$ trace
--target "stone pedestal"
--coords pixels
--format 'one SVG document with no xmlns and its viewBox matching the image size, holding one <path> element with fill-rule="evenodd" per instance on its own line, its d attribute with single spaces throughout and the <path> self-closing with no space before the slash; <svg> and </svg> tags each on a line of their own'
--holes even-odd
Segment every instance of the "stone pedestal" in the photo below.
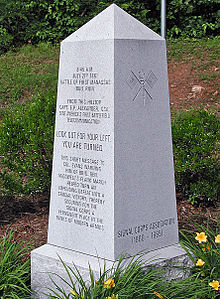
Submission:
<svg viewBox="0 0 220 299">
<path fill-rule="evenodd" d="M 32 251 L 31 256 L 31 271 L 32 275 L 31 280 L 32 287 L 36 299 L 48 298 L 41 293 L 49 293 L 48 288 L 55 289 L 50 277 L 68 292 L 69 288 L 62 280 L 52 273 L 56 273 L 69 282 L 68 277 L 62 264 L 60 261 L 59 256 L 65 263 L 65 264 L 73 268 L 73 263 L 78 268 L 84 280 L 89 282 L 90 281 L 88 264 L 93 270 L 96 279 L 99 279 L 100 269 L 103 269 L 105 263 L 108 270 L 114 265 L 112 261 L 104 259 L 63 248 L 48 244 L 46 244 Z M 179 244 L 175 244 L 166 247 L 151 251 L 143 255 L 142 260 L 146 261 L 146 265 L 150 266 L 154 265 L 163 267 L 165 271 L 164 275 L 169 279 L 179 279 L 187 277 L 187 273 L 177 267 L 189 266 L 191 263 L 185 252 Z M 125 265 L 130 261 L 130 257 L 125 260 Z"/>
</svg>

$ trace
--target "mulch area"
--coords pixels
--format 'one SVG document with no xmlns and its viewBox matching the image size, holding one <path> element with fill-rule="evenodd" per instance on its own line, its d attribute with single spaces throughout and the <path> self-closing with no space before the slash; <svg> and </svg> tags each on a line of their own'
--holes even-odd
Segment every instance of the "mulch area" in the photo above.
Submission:
<svg viewBox="0 0 220 299">
<path fill-rule="evenodd" d="M 28 198 L 4 199 L 0 197 L 0 237 L 4 234 L 7 229 L 10 228 L 16 231 L 16 236 L 21 238 L 25 243 L 31 241 L 37 247 L 47 242 L 48 218 L 49 201 L 47 195 L 43 195 L 33 198 Z M 169 73 L 170 103 L 173 111 L 181 109 L 189 110 L 192 107 L 200 107 L 207 110 L 213 107 L 216 114 L 218 112 L 219 102 L 215 99 L 219 98 L 217 86 L 220 86 L 220 77 L 213 81 L 199 81 L 199 71 L 192 71 L 192 62 L 174 62 L 169 63 Z M 197 207 L 193 206 L 185 199 L 181 197 L 181 194 L 177 194 L 177 205 L 179 224 L 180 229 L 196 230 L 194 224 L 202 224 L 206 225 L 208 217 L 210 225 L 214 228 L 217 228 L 217 220 L 220 214 L 220 204 L 218 203 L 216 207 Z M 206 72 L 214 72 L 219 69 L 214 67 Z M 195 69 L 196 61 L 193 60 L 193 65 Z M 198 59 L 197 63 L 199 66 L 200 62 Z"/>
<path fill-rule="evenodd" d="M 25 198 L 9 198 L 2 200 L 0 197 L 0 236 L 4 235 L 7 229 L 12 229 L 15 233 L 15 237 L 21 239 L 25 243 L 31 242 L 35 248 L 46 243 L 47 239 L 49 202 L 47 196 L 43 195 L 39 197 L 33 198 L 29 197 Z"/>
</svg>

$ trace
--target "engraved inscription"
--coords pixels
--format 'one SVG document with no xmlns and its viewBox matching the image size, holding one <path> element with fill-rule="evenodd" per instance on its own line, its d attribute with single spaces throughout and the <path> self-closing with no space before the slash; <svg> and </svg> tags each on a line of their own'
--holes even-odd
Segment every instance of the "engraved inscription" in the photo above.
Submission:
<svg viewBox="0 0 220 299">
<path fill-rule="evenodd" d="M 156 76 L 153 72 L 154 71 L 150 71 L 150 73 L 148 75 L 146 82 L 151 88 L 153 88 L 157 81 L 157 77 Z"/>
<path fill-rule="evenodd" d="M 131 73 L 128 78 L 127 81 L 127 82 L 131 89 L 133 89 L 136 85 L 138 82 L 138 81 L 134 75 L 132 74 L 134 73 Z"/>
<path fill-rule="evenodd" d="M 76 91 L 81 92 L 94 92 L 96 87 L 99 86 L 106 86 L 111 85 L 111 81 L 109 78 L 105 78 L 101 77 L 99 73 L 95 71 L 94 70 L 92 66 L 80 66 L 73 70 L 72 76 L 68 78 L 61 78 L 60 80 L 60 84 L 63 85 L 67 85 L 74 86 Z"/>
<path fill-rule="evenodd" d="M 104 104 L 102 99 L 92 98 L 88 99 L 79 97 L 77 98 L 71 97 L 73 98 L 67 98 L 64 104 L 59 104 L 58 109 L 59 116 L 63 118 L 68 123 L 92 124 L 99 125 L 102 123 L 102 120 L 106 119 L 106 120 L 111 118 L 110 109 L 106 104 Z"/>
<path fill-rule="evenodd" d="M 105 195 L 104 188 L 107 183 L 106 179 L 102 173 L 105 166 L 105 161 L 98 159 L 92 159 L 85 156 L 78 157 L 70 155 L 61 155 L 61 161 L 63 168 L 63 172 L 57 173 L 60 180 L 60 184 L 57 187 L 57 196 L 63 199 L 63 207 L 58 208 L 56 218 L 56 220 L 93 229 L 104 231 L 104 220 L 102 214 L 102 209 L 105 205 Z"/>
<path fill-rule="evenodd" d="M 111 84 L 111 80 L 103 76 L 91 66 L 80 66 L 76 67 L 72 67 L 71 75 L 60 79 L 60 84 L 61 88 L 70 91 L 67 96 L 63 96 L 57 107 L 57 113 L 60 126 L 55 129 L 56 143 L 61 151 L 56 157 L 57 159 L 58 170 L 55 175 L 58 182 L 54 188 L 57 197 L 59 201 L 55 216 L 56 221 L 60 223 L 67 223 L 71 226 L 80 226 L 88 230 L 104 231 L 106 227 L 104 216 L 104 211 L 106 207 L 108 185 L 110 185 L 110 178 L 108 174 L 108 162 L 106 159 L 113 140 L 112 132 L 107 129 L 109 123 L 112 119 L 112 108 L 106 97 L 103 93 Z M 94 92 L 102 90 L 101 94 Z"/>
<path fill-rule="evenodd" d="M 146 241 L 148 239 L 154 240 L 159 238 L 163 238 L 165 236 L 166 228 L 167 230 L 170 226 L 175 225 L 175 218 L 173 217 L 169 217 L 171 218 L 162 219 L 148 223 L 146 223 L 132 227 L 126 228 L 118 231 L 117 235 L 118 239 L 125 238 L 130 238 L 132 244 L 133 243 L 138 243 Z"/>
</svg>

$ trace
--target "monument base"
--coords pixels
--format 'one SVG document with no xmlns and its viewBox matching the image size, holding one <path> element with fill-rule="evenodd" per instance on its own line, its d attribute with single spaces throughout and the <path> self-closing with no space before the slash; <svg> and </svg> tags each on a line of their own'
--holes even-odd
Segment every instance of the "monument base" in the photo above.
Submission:
<svg viewBox="0 0 220 299">
<path fill-rule="evenodd" d="M 58 277 L 54 273 L 58 274 L 62 278 L 69 282 L 67 274 L 59 258 L 59 257 L 63 260 L 65 264 L 73 268 L 73 263 L 79 269 L 80 273 L 85 281 L 90 281 L 89 274 L 89 265 L 90 265 L 96 279 L 99 279 L 100 268 L 103 269 L 106 263 L 106 269 L 110 269 L 113 265 L 113 261 L 107 260 L 89 255 L 74 251 L 48 244 L 45 244 L 31 252 L 31 285 L 35 298 L 40 299 L 47 298 L 43 293 L 49 293 L 48 287 L 55 290 L 54 284 L 51 282 L 50 275 L 57 284 L 69 292 L 69 287 Z M 182 247 L 178 244 L 169 246 L 149 252 L 143 255 L 142 260 L 145 260 L 149 266 L 153 265 L 162 266 L 166 271 L 164 275 L 169 279 L 180 279 L 184 278 L 189 274 L 181 269 L 183 266 L 186 267 L 191 265 L 191 261 Z M 129 261 L 129 257 L 126 261 Z"/>
</svg>

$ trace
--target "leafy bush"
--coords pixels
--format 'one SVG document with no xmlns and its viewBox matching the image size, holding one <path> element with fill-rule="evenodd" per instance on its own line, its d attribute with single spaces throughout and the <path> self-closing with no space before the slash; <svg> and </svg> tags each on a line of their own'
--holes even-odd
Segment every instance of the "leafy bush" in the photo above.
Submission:
<svg viewBox="0 0 220 299">
<path fill-rule="evenodd" d="M 6 50 L 9 49 L 9 48 L 11 45 L 13 38 L 14 37 L 9 34 L 8 34 L 7 30 L 1 25 L 0 26 L 0 36 L 1 44 L 0 55 L 2 51 L 3 53 L 5 49 Z"/>
<path fill-rule="evenodd" d="M 0 176 L 2 192 L 7 195 L 42 192 L 49 190 L 50 182 L 50 177 L 52 161 L 53 137 L 54 128 L 55 106 L 55 95 L 51 95 L 46 97 L 40 96 L 24 106 L 18 106 L 15 111 L 9 111 L 4 117 L 0 125 L 0 151 L 1 171 Z"/>
<path fill-rule="evenodd" d="M 151 1 L 147 0 L 131 0 L 127 1 L 123 0 L 111 0 L 107 1 L 95 0 L 85 1 L 87 0 L 22 0 L 18 1 L 10 0 L 0 0 L 0 9 L 1 13 L 0 18 L 0 34 L 8 37 L 6 42 L 1 45 L 0 52 L 25 43 L 37 43 L 40 41 L 50 41 L 55 42 L 64 38 L 84 24 L 102 10 L 114 2 L 154 30 L 160 33 L 160 0 Z M 220 26 L 219 18 L 220 14 L 218 0 L 171 0 L 167 2 L 167 37 L 195 37 L 199 38 L 203 36 L 218 35 Z"/>
<path fill-rule="evenodd" d="M 193 37 L 200 38 L 204 36 L 217 35 L 219 34 L 220 25 L 219 22 L 220 13 L 218 0 L 168 0 L 167 3 L 167 14 L 166 18 L 167 22 L 167 37 Z M 160 0 L 156 0 L 156 10 L 155 7 L 155 1 L 151 1 L 145 0 L 145 8 L 149 11 L 147 17 L 147 24 L 155 31 L 159 32 L 160 24 Z"/>
<path fill-rule="evenodd" d="M 27 255 L 30 250 L 30 245 L 25 245 L 18 239 L 16 239 L 15 235 L 12 231 L 8 231 L 0 241 L 0 298 L 3 299 L 11 298 L 12 299 L 20 299 L 31 298 L 30 283 L 30 260 L 28 259 L 24 260 L 25 256 Z"/>
<path fill-rule="evenodd" d="M 177 191 L 182 193 L 187 196 L 192 204 L 196 203 L 200 203 L 204 204 L 214 202 L 218 200 L 219 192 L 220 170 L 219 153 L 220 121 L 216 116 L 205 111 L 199 110 L 200 111 L 181 112 L 174 120 L 172 125 L 173 145 L 175 168 L 176 187 Z"/>
<path fill-rule="evenodd" d="M 2 13 L 0 17 L 0 25 L 4 26 L 7 33 L 13 36 L 13 41 L 8 44 L 8 49 L 13 45 L 11 44 L 18 45 L 25 43 L 36 43 L 40 41 L 48 41 L 55 42 L 60 40 L 72 33 L 112 3 L 113 1 L 102 2 L 102 1 L 93 0 L 89 2 L 85 0 L 40 0 L 34 1 L 30 0 L 12 1 L 0 0 L 0 7 Z M 146 15 L 146 11 L 143 5 L 137 1 L 132 1 L 128 2 L 123 0 L 114 1 L 130 13 L 137 16 L 144 22 Z"/>
</svg>

